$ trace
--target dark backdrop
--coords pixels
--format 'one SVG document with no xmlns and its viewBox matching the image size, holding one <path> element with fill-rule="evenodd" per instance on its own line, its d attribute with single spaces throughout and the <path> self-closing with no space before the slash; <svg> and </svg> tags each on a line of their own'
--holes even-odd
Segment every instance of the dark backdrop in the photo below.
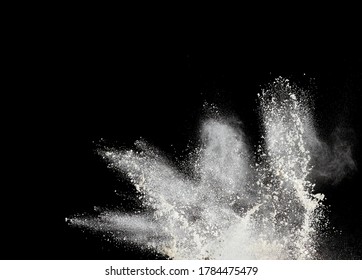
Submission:
<svg viewBox="0 0 362 280">
<path fill-rule="evenodd" d="M 47 47 L 42 54 L 42 62 L 29 67 L 28 71 L 42 70 L 25 86 L 33 92 L 24 99 L 21 131 L 18 137 L 18 148 L 31 152 L 21 159 L 26 162 L 26 168 L 17 161 L 17 170 L 12 182 L 11 195 L 6 205 L 7 226 L 3 228 L 5 246 L 1 253 L 1 259 L 132 259 L 160 257 L 151 252 L 141 252 L 136 249 L 110 243 L 95 234 L 70 228 L 64 219 L 76 213 L 91 212 L 94 206 L 109 206 L 119 203 L 114 195 L 114 190 L 123 184 L 96 154 L 95 149 L 102 138 L 109 145 L 130 147 L 134 141 L 142 137 L 169 155 L 182 156 L 188 143 L 197 140 L 197 130 L 204 102 L 215 103 L 222 110 L 233 114 L 241 120 L 250 142 L 256 144 L 258 140 L 259 126 L 256 107 L 256 95 L 269 82 L 281 75 L 312 91 L 315 97 L 316 116 L 322 129 L 329 133 L 341 119 L 354 131 L 353 154 L 358 170 L 340 183 L 325 190 L 331 209 L 331 224 L 344 231 L 340 245 L 330 244 L 340 250 L 339 246 L 356 248 L 354 258 L 362 258 L 361 245 L 362 227 L 360 174 L 361 156 L 361 128 L 360 124 L 362 79 L 361 58 L 345 51 L 330 51 L 311 45 L 298 48 L 275 50 L 266 43 L 254 47 L 246 40 L 238 43 L 214 39 L 202 42 L 198 39 L 164 35 L 157 37 L 150 33 L 129 35 L 108 32 L 75 30 Z"/>
</svg>

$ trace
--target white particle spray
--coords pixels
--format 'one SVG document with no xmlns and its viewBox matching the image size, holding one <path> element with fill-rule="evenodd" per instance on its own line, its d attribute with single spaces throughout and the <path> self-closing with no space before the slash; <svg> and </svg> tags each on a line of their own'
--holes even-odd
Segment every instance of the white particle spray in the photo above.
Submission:
<svg viewBox="0 0 362 280">
<path fill-rule="evenodd" d="M 117 169 L 125 175 L 135 187 L 144 206 L 148 210 L 146 214 L 129 214 L 107 211 L 96 218 L 77 217 L 69 219 L 72 224 L 112 233 L 115 240 L 126 241 L 153 249 L 174 259 L 316 259 L 316 245 L 317 223 L 323 216 L 323 194 L 313 194 L 313 185 L 310 181 L 310 139 L 316 139 L 311 112 L 307 105 L 306 94 L 301 90 L 290 85 L 288 79 L 278 78 L 268 88 L 258 95 L 263 126 L 263 140 L 257 148 L 255 159 L 251 155 L 250 148 L 245 144 L 243 132 L 227 120 L 220 117 L 211 118 L 203 122 L 200 136 L 202 145 L 194 150 L 192 158 L 189 163 L 192 171 L 187 176 L 180 172 L 154 148 L 149 146 L 145 141 L 136 141 L 134 150 L 113 150 L 105 149 L 99 152 L 110 164 L 111 168 Z"/>
</svg>

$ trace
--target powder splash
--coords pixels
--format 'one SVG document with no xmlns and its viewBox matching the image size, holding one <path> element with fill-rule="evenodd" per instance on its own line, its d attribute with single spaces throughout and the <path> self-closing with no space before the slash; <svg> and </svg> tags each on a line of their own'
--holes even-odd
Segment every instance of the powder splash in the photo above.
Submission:
<svg viewBox="0 0 362 280">
<path fill-rule="evenodd" d="M 190 172 L 186 175 L 180 171 L 155 148 L 143 141 L 136 141 L 134 149 L 125 150 L 103 149 L 98 152 L 109 163 L 109 167 L 120 171 L 133 184 L 144 207 L 147 211 L 141 214 L 122 213 L 115 211 L 106 211 L 95 218 L 74 217 L 68 220 L 74 225 L 110 233 L 115 240 L 126 241 L 153 249 L 174 259 L 316 259 L 316 236 L 318 232 L 318 223 L 323 217 L 323 194 L 315 194 L 309 176 L 312 169 L 310 150 L 316 135 L 311 112 L 307 100 L 307 94 L 300 89 L 291 85 L 287 79 L 278 78 L 258 95 L 263 132 L 262 140 L 255 151 L 255 157 L 246 143 L 244 133 L 234 124 L 225 118 L 218 116 L 204 120 L 200 133 L 201 144 L 192 151 L 188 165 Z"/>
</svg>

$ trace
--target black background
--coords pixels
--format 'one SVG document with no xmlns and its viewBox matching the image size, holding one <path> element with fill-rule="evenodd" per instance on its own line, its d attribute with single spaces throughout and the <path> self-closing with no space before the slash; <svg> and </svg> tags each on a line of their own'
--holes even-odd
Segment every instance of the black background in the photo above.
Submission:
<svg viewBox="0 0 362 280">
<path fill-rule="evenodd" d="M 362 61 L 360 57 L 349 52 L 318 46 L 314 43 L 290 42 L 279 42 L 278 46 L 267 40 L 252 44 L 247 39 L 227 40 L 223 37 L 211 37 L 207 40 L 182 34 L 174 36 L 172 31 L 157 36 L 152 30 L 141 32 L 110 31 L 106 29 L 84 28 L 79 26 L 72 31 L 54 39 L 32 55 L 39 54 L 39 59 L 31 57 L 24 71 L 30 74 L 23 87 L 30 91 L 18 102 L 22 116 L 13 127 L 17 148 L 23 156 L 15 158 L 16 170 L 9 187 L 10 192 L 4 213 L 5 219 L 3 230 L 5 247 L 1 251 L 1 259 L 136 259 L 161 257 L 149 252 L 144 252 L 105 241 L 101 236 L 69 227 L 64 218 L 78 213 L 91 212 L 94 206 L 113 206 L 120 202 L 114 193 L 114 189 L 129 191 L 129 186 L 110 170 L 94 151 L 102 138 L 105 144 L 122 147 L 131 147 L 132 143 L 141 137 L 160 149 L 171 157 L 183 157 L 188 143 L 195 143 L 203 104 L 207 102 L 216 104 L 224 112 L 235 115 L 241 122 L 251 144 L 258 144 L 259 128 L 256 95 L 266 85 L 280 75 L 311 91 L 315 99 L 315 115 L 319 127 L 327 136 L 337 124 L 343 123 L 353 130 L 353 155 L 358 169 L 337 185 L 322 188 L 331 206 L 330 220 L 333 226 L 344 231 L 337 244 L 331 239 L 328 245 L 334 252 L 353 247 L 353 255 L 343 254 L 341 258 L 362 258 L 362 217 L 361 204 L 361 125 Z M 331 258 L 336 258 L 338 254 L 331 253 Z M 291 48 L 286 46 L 296 45 L 300 46 Z"/>
</svg>

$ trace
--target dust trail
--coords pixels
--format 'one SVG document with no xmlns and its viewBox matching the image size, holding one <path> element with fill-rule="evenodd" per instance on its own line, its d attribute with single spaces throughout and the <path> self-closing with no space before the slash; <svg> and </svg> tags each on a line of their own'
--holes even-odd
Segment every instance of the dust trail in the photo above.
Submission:
<svg viewBox="0 0 362 280">
<path fill-rule="evenodd" d="M 108 211 L 95 218 L 74 217 L 70 220 L 72 224 L 111 233 L 115 240 L 124 240 L 154 249 L 174 259 L 311 259 L 316 258 L 315 239 L 318 221 L 323 217 L 323 194 L 314 194 L 314 186 L 309 177 L 312 168 L 310 164 L 311 154 L 310 150 L 316 137 L 311 111 L 308 105 L 307 94 L 300 89 L 291 85 L 287 79 L 278 78 L 258 96 L 264 133 L 254 159 L 250 148 L 245 142 L 244 133 L 228 120 L 219 116 L 204 121 L 200 133 L 201 145 L 194 150 L 189 163 L 191 172 L 187 176 L 180 172 L 153 147 L 142 141 L 136 141 L 134 149 L 122 150 L 102 149 L 99 154 L 109 163 L 110 168 L 116 169 L 126 176 L 135 187 L 144 206 L 148 211 L 144 214 L 133 214 Z"/>
</svg>

